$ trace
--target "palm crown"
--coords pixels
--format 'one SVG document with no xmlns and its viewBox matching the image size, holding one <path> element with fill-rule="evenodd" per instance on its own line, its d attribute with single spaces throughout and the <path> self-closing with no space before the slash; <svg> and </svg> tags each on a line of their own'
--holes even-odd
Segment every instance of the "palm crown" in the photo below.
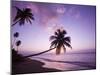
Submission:
<svg viewBox="0 0 100 75">
<path fill-rule="evenodd" d="M 17 13 L 13 21 L 16 22 L 11 26 L 13 26 L 17 23 L 19 22 L 20 27 L 22 25 L 24 25 L 25 21 L 31 23 L 32 23 L 31 20 L 34 20 L 33 14 L 31 13 L 31 9 L 30 8 L 26 8 L 20 9 L 18 7 L 14 7 L 17 9 Z"/>
<path fill-rule="evenodd" d="M 56 49 L 56 54 L 60 54 L 61 52 L 62 47 L 65 53 L 66 51 L 66 46 L 72 48 L 71 45 L 71 39 L 68 35 L 67 38 L 65 35 L 68 33 L 64 30 L 59 29 L 54 33 L 55 34 L 50 37 L 51 42 L 52 40 L 50 48 L 55 47 Z"/>
</svg>

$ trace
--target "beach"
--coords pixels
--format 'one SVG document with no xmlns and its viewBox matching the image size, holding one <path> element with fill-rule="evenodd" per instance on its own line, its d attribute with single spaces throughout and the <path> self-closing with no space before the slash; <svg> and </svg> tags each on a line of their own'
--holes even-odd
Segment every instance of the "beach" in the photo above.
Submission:
<svg viewBox="0 0 100 75">
<path fill-rule="evenodd" d="M 56 69 L 51 68 L 47 68 L 41 67 L 45 64 L 44 63 L 36 60 L 32 60 L 28 58 L 26 59 L 22 62 L 12 64 L 12 73 L 13 75 L 16 74 L 25 74 L 34 73 L 38 73 L 51 72 L 56 72 L 61 71 Z"/>
<path fill-rule="evenodd" d="M 68 53 L 70 54 L 66 53 L 68 54 L 57 55 L 53 54 L 45 54 L 38 56 L 27 58 L 23 61 L 21 62 L 12 64 L 12 73 L 17 74 L 23 74 L 34 73 L 38 73 L 51 72 L 55 72 L 68 71 L 83 70 L 87 70 L 96 69 L 96 58 L 95 53 Z"/>
</svg>

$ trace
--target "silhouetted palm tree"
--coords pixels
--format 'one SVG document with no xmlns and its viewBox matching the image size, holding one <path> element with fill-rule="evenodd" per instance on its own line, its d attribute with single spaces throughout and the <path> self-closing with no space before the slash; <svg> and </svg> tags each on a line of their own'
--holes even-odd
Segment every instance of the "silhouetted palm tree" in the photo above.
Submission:
<svg viewBox="0 0 100 75">
<path fill-rule="evenodd" d="M 62 30 L 58 29 L 55 33 L 55 35 L 52 35 L 50 38 L 51 42 L 52 40 L 51 44 L 50 49 L 39 53 L 26 56 L 24 57 L 30 57 L 39 55 L 45 53 L 54 49 L 56 49 L 56 54 L 60 54 L 61 50 L 62 47 L 65 53 L 66 49 L 66 46 L 70 47 L 72 50 L 71 44 L 71 40 L 69 36 L 67 37 L 64 36 L 67 34 L 65 30 Z"/>
<path fill-rule="evenodd" d="M 14 36 L 16 39 L 19 35 L 19 33 L 17 31 L 15 34 L 14 32 Z"/>
<path fill-rule="evenodd" d="M 16 38 L 20 37 L 19 36 L 19 34 L 20 33 L 16 32 L 12 35 L 14 36 L 14 40 L 12 45 L 12 49 L 16 40 Z"/>
<path fill-rule="evenodd" d="M 21 45 L 21 41 L 19 39 L 16 43 L 17 49 L 17 53 L 18 51 L 18 47 Z"/>
<path fill-rule="evenodd" d="M 50 48 L 55 47 L 56 47 L 56 54 L 60 54 L 61 52 L 62 47 L 65 53 L 66 51 L 66 46 L 71 47 L 69 48 L 73 48 L 71 46 L 71 40 L 69 36 L 65 37 L 65 35 L 68 33 L 64 30 L 62 30 L 58 29 L 55 33 L 55 35 L 52 35 L 50 38 L 51 42 L 52 40 Z"/>
<path fill-rule="evenodd" d="M 12 26 L 13 26 L 18 23 L 19 23 L 20 27 L 22 25 L 24 25 L 25 21 L 28 22 L 30 22 L 31 25 L 32 22 L 30 21 L 35 19 L 34 18 L 30 8 L 26 8 L 20 9 L 19 8 L 15 6 L 16 10 L 17 8 L 17 13 L 13 21 L 16 23 L 12 24 Z"/>
</svg>

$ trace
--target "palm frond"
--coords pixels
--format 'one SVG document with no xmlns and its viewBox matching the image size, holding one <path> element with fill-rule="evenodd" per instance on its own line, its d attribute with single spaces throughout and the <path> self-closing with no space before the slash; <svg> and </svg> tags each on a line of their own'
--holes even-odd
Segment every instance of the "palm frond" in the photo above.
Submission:
<svg viewBox="0 0 100 75">
<path fill-rule="evenodd" d="M 13 21 L 15 21 L 19 19 L 20 19 L 20 17 L 23 12 L 22 10 L 15 6 L 14 5 L 15 9 L 16 7 L 17 13 Z"/>
<path fill-rule="evenodd" d="M 57 36 L 59 35 L 58 32 L 53 33 Z"/>
<path fill-rule="evenodd" d="M 57 33 L 60 35 L 61 34 L 61 30 L 59 29 L 57 29 Z"/>
<path fill-rule="evenodd" d="M 50 48 L 54 47 L 52 46 L 56 47 L 57 45 L 57 40 L 55 40 L 51 42 L 51 44 Z"/>
<path fill-rule="evenodd" d="M 72 49 L 71 45 L 67 42 L 65 41 L 64 40 L 64 44 Z"/>
<path fill-rule="evenodd" d="M 29 18 L 33 20 L 35 20 L 32 14 L 28 15 Z"/>
<path fill-rule="evenodd" d="M 62 32 L 63 35 L 67 34 L 67 33 L 64 29 Z"/>
<path fill-rule="evenodd" d="M 51 37 L 50 35 L 50 40 L 58 39 L 57 38 L 57 37 L 53 35 Z"/>
<path fill-rule="evenodd" d="M 64 53 L 66 52 L 66 48 L 63 43 L 63 47 Z"/>
<path fill-rule="evenodd" d="M 23 26 L 25 22 L 24 18 L 21 18 L 19 22 L 20 27 L 22 24 Z"/>
<path fill-rule="evenodd" d="M 32 23 L 30 18 L 26 18 L 26 22 L 28 23 L 28 21 L 31 25 Z"/>
<path fill-rule="evenodd" d="M 64 40 L 70 43 L 71 43 L 71 38 L 68 36 L 64 38 Z"/>
</svg>

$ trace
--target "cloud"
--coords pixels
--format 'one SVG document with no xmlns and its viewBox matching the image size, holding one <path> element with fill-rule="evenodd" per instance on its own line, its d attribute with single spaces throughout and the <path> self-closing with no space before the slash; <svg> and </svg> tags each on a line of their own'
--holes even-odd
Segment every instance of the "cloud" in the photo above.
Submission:
<svg viewBox="0 0 100 75">
<path fill-rule="evenodd" d="M 62 16 L 66 16 L 66 18 L 73 18 L 78 19 L 82 16 L 81 15 L 78 9 L 76 8 L 78 7 L 68 6 L 70 5 L 57 4 L 43 3 L 30 2 L 28 3 L 16 3 L 13 5 L 17 5 L 22 7 L 23 8 L 24 7 L 31 8 L 33 13 L 36 18 L 36 20 L 40 21 L 37 23 L 41 23 L 38 25 L 44 26 L 42 27 L 47 27 L 50 22 L 52 22 L 56 24 L 61 25 L 57 23 L 59 23 L 59 18 L 60 20 Z"/>
<path fill-rule="evenodd" d="M 66 8 L 63 6 L 58 6 L 56 10 L 58 14 L 64 14 L 66 12 Z"/>
<path fill-rule="evenodd" d="M 33 13 L 38 15 L 39 17 L 39 22 L 43 25 L 45 25 L 50 21 L 58 18 L 58 14 L 52 9 L 49 7 L 48 7 L 44 4 L 36 3 L 38 4 L 34 3 L 30 3 L 27 7 L 31 8 Z"/>
<path fill-rule="evenodd" d="M 63 25 L 59 24 L 59 16 L 63 15 L 66 11 L 66 7 L 65 9 L 64 5 L 57 5 L 49 4 L 51 5 L 46 4 L 36 3 L 31 3 L 26 6 L 29 8 L 31 8 L 33 13 L 37 15 L 38 15 L 39 19 L 38 17 L 39 25 L 41 25 L 44 29 L 45 27 L 45 30 L 51 33 L 51 32 L 56 30 L 57 28 L 61 28 L 61 26 Z"/>
<path fill-rule="evenodd" d="M 80 19 L 81 17 L 80 10 L 79 12 L 78 7 L 69 7 L 69 9 L 67 11 L 67 16 L 75 19 Z"/>
<path fill-rule="evenodd" d="M 33 13 L 37 14 L 39 11 L 38 6 L 34 3 L 29 3 L 27 6 L 27 8 L 31 8 Z"/>
<path fill-rule="evenodd" d="M 53 23 L 55 24 L 49 25 L 47 26 L 46 30 L 49 34 L 53 34 L 57 29 L 62 29 L 63 31 L 64 27 L 62 24 L 57 24 Z"/>
<path fill-rule="evenodd" d="M 68 7 L 65 5 L 58 5 L 60 4 L 55 5 L 51 4 L 37 3 L 31 3 L 26 6 L 30 8 L 31 8 L 33 13 L 36 15 L 38 15 L 38 17 L 39 25 L 43 27 L 48 33 L 51 33 L 58 29 L 64 28 L 64 26 L 60 23 L 59 22 L 60 17 L 62 16 L 66 16 L 66 18 L 69 18 L 80 19 L 81 15 L 80 12 L 77 7 L 73 7 L 73 6 Z"/>
</svg>

